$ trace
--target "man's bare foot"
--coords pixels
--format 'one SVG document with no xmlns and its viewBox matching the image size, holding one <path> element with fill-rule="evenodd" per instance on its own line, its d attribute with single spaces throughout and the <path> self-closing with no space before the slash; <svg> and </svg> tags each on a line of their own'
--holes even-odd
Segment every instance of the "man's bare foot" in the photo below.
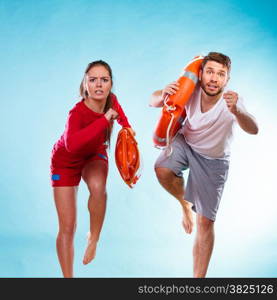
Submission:
<svg viewBox="0 0 277 300">
<path fill-rule="evenodd" d="M 88 233 L 87 237 L 88 241 L 87 250 L 86 248 L 85 254 L 83 260 L 83 264 L 85 265 L 91 262 L 95 257 L 96 253 L 97 241 L 93 241 L 90 237 L 90 233 Z"/>
<path fill-rule="evenodd" d="M 183 209 L 183 217 L 182 224 L 184 228 L 186 233 L 191 234 L 193 229 L 193 216 L 191 206 L 192 208 L 192 204 L 185 200 L 184 201 L 184 205 L 182 205 Z"/>
</svg>

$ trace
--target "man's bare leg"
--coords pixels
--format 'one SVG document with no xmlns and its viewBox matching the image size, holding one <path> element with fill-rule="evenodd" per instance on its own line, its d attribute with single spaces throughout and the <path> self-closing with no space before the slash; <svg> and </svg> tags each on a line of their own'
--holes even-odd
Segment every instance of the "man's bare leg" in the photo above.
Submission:
<svg viewBox="0 0 277 300">
<path fill-rule="evenodd" d="M 191 207 L 192 206 L 190 202 L 186 201 L 184 198 L 185 195 L 184 182 L 183 178 L 176 176 L 170 169 L 166 168 L 162 168 L 158 167 L 159 168 L 155 168 L 156 175 L 161 185 L 173 196 L 178 200 L 182 207 L 183 211 L 183 218 L 182 223 L 186 233 L 190 234 L 192 232 L 193 228 L 193 217 Z"/>
<path fill-rule="evenodd" d="M 194 276 L 199 278 L 207 276 L 206 275 L 209 263 L 213 249 L 214 241 L 214 222 L 211 220 L 203 216 L 197 215 L 197 231 L 193 251 L 193 261 L 194 259 L 193 268 Z"/>
</svg>

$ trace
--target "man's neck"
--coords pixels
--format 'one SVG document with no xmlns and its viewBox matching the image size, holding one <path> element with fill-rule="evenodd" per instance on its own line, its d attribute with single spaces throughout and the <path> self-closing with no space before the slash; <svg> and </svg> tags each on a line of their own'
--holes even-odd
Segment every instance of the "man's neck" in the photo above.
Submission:
<svg viewBox="0 0 277 300">
<path fill-rule="evenodd" d="M 201 92 L 201 109 L 202 113 L 203 113 L 209 110 L 218 102 L 222 95 L 222 91 L 220 94 L 214 96 L 210 96 L 206 94 L 202 89 Z"/>
</svg>

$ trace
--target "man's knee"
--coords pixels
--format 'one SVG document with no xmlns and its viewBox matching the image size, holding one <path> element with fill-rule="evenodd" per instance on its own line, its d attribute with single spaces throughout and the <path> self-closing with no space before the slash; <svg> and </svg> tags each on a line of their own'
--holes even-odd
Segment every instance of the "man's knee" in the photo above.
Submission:
<svg viewBox="0 0 277 300">
<path fill-rule="evenodd" d="M 167 168 L 159 167 L 155 167 L 155 169 L 156 175 L 159 180 L 164 181 L 172 179 L 175 175 L 172 170 L 171 170 Z"/>
<path fill-rule="evenodd" d="M 204 216 L 198 215 L 197 218 L 197 227 L 199 231 L 207 232 L 208 231 L 213 230 L 214 223 L 215 222 L 211 220 Z"/>
</svg>

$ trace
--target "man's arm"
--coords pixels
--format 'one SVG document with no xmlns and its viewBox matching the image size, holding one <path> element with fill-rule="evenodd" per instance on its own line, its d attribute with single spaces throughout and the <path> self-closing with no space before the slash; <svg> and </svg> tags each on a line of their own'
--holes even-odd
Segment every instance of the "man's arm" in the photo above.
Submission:
<svg viewBox="0 0 277 300">
<path fill-rule="evenodd" d="M 149 106 L 154 107 L 162 107 L 163 105 L 162 90 L 158 90 L 153 93 L 152 94 L 150 98 L 149 105 Z"/>
<path fill-rule="evenodd" d="M 258 126 L 256 121 L 254 117 L 245 111 L 242 111 L 242 109 L 238 109 L 236 113 L 233 115 L 235 115 L 239 125 L 244 131 L 250 134 L 257 134 L 258 132 Z"/>
<path fill-rule="evenodd" d="M 258 132 L 258 126 L 256 121 L 254 117 L 251 115 L 244 109 L 240 106 L 240 108 L 237 104 L 238 98 L 238 94 L 232 91 L 227 91 L 223 96 L 226 102 L 228 108 L 230 112 L 234 114 L 237 120 L 240 127 L 246 132 L 250 134 L 257 134 Z"/>
<path fill-rule="evenodd" d="M 149 105 L 149 106 L 156 107 L 162 107 L 163 105 L 164 99 L 166 95 L 172 95 L 176 93 L 179 88 L 179 83 L 175 81 L 169 84 L 162 90 L 158 90 L 153 93 L 150 98 Z"/>
</svg>

